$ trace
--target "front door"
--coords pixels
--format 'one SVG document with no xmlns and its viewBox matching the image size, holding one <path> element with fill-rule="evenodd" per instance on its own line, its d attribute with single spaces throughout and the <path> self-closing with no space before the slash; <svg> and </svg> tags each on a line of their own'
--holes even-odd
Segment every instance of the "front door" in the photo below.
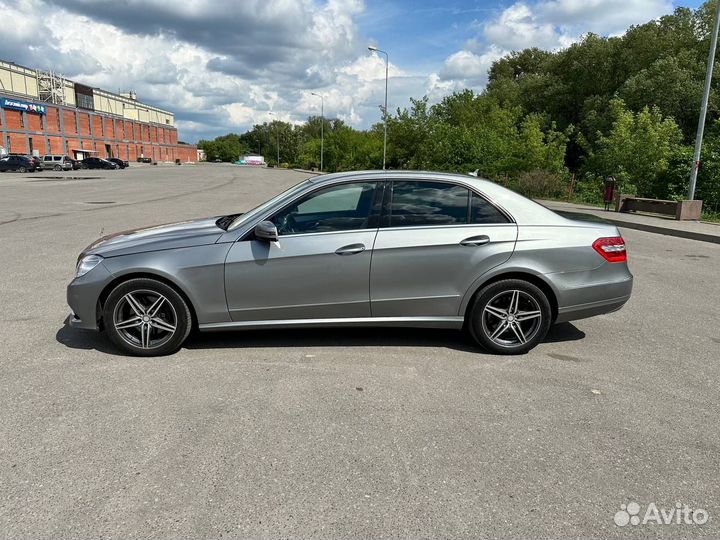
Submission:
<svg viewBox="0 0 720 540">
<path fill-rule="evenodd" d="M 419 181 L 394 181 L 388 188 L 389 203 L 374 245 L 370 286 L 372 315 L 376 317 L 457 317 L 463 296 L 475 280 L 490 269 L 506 261 L 513 252 L 517 236 L 517 227 L 501 212 L 482 197 L 463 186 L 448 182 Z"/>
<path fill-rule="evenodd" d="M 231 249 L 226 260 L 225 283 L 229 311 L 233 321 L 249 321 L 370 317 L 369 290 L 370 261 L 377 230 L 377 221 L 379 189 L 377 182 L 349 182 L 319 189 L 301 198 L 269 218 L 276 225 L 279 235 L 278 242 L 266 242 L 249 237 L 236 242 Z"/>
</svg>

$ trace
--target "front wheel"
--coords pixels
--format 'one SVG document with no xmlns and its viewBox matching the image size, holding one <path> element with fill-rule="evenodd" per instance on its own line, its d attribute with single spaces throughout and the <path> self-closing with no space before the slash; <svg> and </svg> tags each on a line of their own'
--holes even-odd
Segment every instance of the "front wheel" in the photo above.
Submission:
<svg viewBox="0 0 720 540">
<path fill-rule="evenodd" d="M 517 279 L 508 279 L 493 283 L 483 288 L 476 297 L 470 313 L 469 330 L 474 339 L 488 351 L 499 354 L 522 354 L 528 352 L 544 339 L 550 327 L 552 314 L 551 306 L 544 292 L 532 283 Z"/>
<path fill-rule="evenodd" d="M 136 356 L 158 356 L 172 353 L 177 351 L 190 333 L 192 322 L 191 314 L 187 304 L 177 291 L 163 282 L 147 278 L 135 278 L 122 283 L 111 292 L 104 305 L 103 314 L 104 325 L 111 341 L 123 351 Z"/>
</svg>

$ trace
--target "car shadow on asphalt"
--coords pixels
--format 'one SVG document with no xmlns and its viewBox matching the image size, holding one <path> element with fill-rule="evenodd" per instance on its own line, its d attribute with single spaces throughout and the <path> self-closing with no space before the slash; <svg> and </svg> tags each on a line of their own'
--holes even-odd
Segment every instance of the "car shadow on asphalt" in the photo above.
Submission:
<svg viewBox="0 0 720 540">
<path fill-rule="evenodd" d="M 466 352 L 477 352 L 481 350 L 467 333 L 458 330 L 415 328 L 307 328 L 297 329 L 252 330 L 233 332 L 212 332 L 208 333 L 194 332 L 183 346 L 188 349 L 285 347 L 374 347 L 378 346 L 413 347 L 441 347 Z M 578 340 L 585 337 L 585 333 L 569 323 L 562 323 L 552 326 L 544 342 L 549 343 Z"/>
<path fill-rule="evenodd" d="M 384 346 L 417 347 L 441 347 L 466 352 L 477 352 L 481 350 L 465 332 L 454 330 L 410 328 L 306 328 L 304 329 L 273 329 L 202 333 L 195 331 L 189 336 L 183 347 L 192 350 L 208 349 L 282 347 L 293 348 L 316 347 L 369 347 Z M 93 350 L 112 355 L 121 355 L 102 333 L 77 329 L 65 325 L 56 332 L 56 340 L 67 348 Z M 544 341 L 546 343 L 554 343 L 579 340 L 585 338 L 585 333 L 570 323 L 561 323 L 551 327 Z"/>
</svg>

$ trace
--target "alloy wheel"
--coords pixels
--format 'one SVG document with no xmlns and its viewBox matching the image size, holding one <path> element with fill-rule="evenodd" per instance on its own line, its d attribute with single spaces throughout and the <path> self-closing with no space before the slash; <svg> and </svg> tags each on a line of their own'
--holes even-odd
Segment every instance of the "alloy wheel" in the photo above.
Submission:
<svg viewBox="0 0 720 540">
<path fill-rule="evenodd" d="M 530 294 L 524 291 L 516 289 L 501 291 L 486 303 L 482 313 L 482 328 L 489 340 L 501 347 L 514 347 L 525 344 L 536 336 L 542 325 L 542 311 L 536 299 Z"/>
<path fill-rule="evenodd" d="M 113 325 L 119 336 L 130 345 L 144 349 L 153 349 L 158 348 L 170 341 L 176 333 L 178 322 L 177 314 L 172 304 L 164 295 L 152 290 L 135 290 L 125 294 L 117 303 L 113 312 Z"/>
</svg>

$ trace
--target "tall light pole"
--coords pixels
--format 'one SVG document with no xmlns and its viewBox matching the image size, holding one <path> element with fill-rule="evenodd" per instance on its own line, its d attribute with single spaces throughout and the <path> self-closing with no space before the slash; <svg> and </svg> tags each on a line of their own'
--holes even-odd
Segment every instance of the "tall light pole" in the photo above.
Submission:
<svg viewBox="0 0 720 540">
<path fill-rule="evenodd" d="M 321 101 L 321 143 L 320 164 L 320 172 L 324 171 L 323 170 L 324 148 L 324 96 L 318 93 L 312 92 L 311 94 L 315 96 L 320 97 Z"/>
<path fill-rule="evenodd" d="M 385 170 L 386 166 L 386 158 L 387 136 L 387 110 L 388 88 L 388 80 L 389 58 L 388 53 L 375 47 L 370 46 L 367 48 L 371 51 L 380 53 L 385 55 L 385 66 L 386 68 L 385 73 L 385 96 L 383 112 L 384 120 L 384 133 L 383 156 L 383 165 L 382 169 Z"/>
<path fill-rule="evenodd" d="M 279 123 L 277 127 L 276 125 L 277 145 L 276 143 L 277 151 L 277 161 L 276 165 L 279 169 L 280 165 L 280 150 L 279 129 Z M 271 116 L 276 116 L 273 112 L 269 112 L 267 113 Z"/>
<path fill-rule="evenodd" d="M 708 102 L 714 65 L 715 53 L 717 45 L 718 33 L 720 26 L 720 2 L 717 3 L 715 20 L 711 37 L 711 42 L 708 60 L 701 108 L 696 137 L 693 167 L 691 173 L 688 200 L 693 200 L 695 195 L 696 182 L 700 164 L 700 157 Z"/>
</svg>

